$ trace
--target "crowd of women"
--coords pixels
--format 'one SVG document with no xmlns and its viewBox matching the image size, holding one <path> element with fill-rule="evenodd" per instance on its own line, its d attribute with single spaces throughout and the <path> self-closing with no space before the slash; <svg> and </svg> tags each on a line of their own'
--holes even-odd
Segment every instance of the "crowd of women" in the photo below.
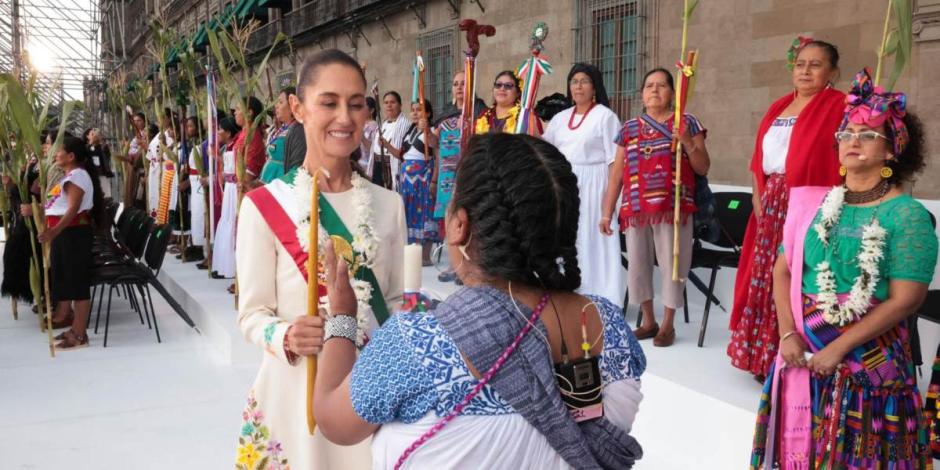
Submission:
<svg viewBox="0 0 940 470">
<path fill-rule="evenodd" d="M 674 81 L 668 69 L 650 69 L 642 81 L 643 113 L 622 123 L 610 108 L 601 72 L 592 64 L 574 64 L 567 77 L 568 107 L 538 123 L 536 136 L 512 135 L 520 110 L 520 79 L 511 71 L 499 72 L 492 85 L 492 104 L 464 111 L 466 76 L 453 75 L 453 100 L 435 121 L 431 102 L 413 103 L 406 117 L 398 92 L 385 93 L 379 120 L 377 97 L 367 96 L 364 72 L 354 59 L 335 49 L 308 56 L 298 72 L 297 88 L 283 89 L 274 106 L 274 126 L 248 133 L 264 106 L 254 97 L 218 122 L 219 162 L 210 161 L 206 142 L 196 145 L 200 122 L 189 118 L 181 140 L 168 111 L 163 133 L 149 136 L 143 115 L 133 117 L 137 133 L 124 160 L 127 174 L 146 159 L 140 191 L 133 177 L 126 178 L 125 205 L 144 197 L 155 218 L 160 216 L 167 167 L 185 178 L 174 183 L 179 234 L 198 247 L 213 241 L 212 257 L 201 265 L 224 279 L 237 275 L 239 325 L 246 338 L 266 352 L 242 416 L 236 467 L 253 468 L 263 460 L 282 468 L 450 468 L 469 461 L 482 468 L 630 468 L 643 452 L 630 433 L 641 400 L 640 379 L 647 364 L 639 339 L 664 348 L 676 340 L 674 317 L 686 286 L 661 268 L 661 324 L 654 311 L 653 267 L 673 264 L 675 230 L 679 230 L 678 278 L 687 278 L 692 262 L 697 185 L 710 167 L 705 125 L 692 115 L 673 117 Z M 907 320 L 926 296 L 938 255 L 931 215 L 903 189 L 925 166 L 923 131 L 903 95 L 875 87 L 867 68 L 856 75 L 848 95 L 832 86 L 839 73 L 839 50 L 827 42 L 800 37 L 790 50 L 793 91 L 773 103 L 759 126 L 752 161 L 754 205 L 737 279 L 728 353 L 733 364 L 763 382 L 751 468 L 931 468 L 930 435 L 914 372 Z M 61 172 L 49 192 L 47 241 L 52 239 L 54 324 L 72 326 L 61 338 L 64 348 L 87 344 L 88 286 L 72 278 L 85 264 L 93 219 L 109 169 L 97 166 L 102 151 L 93 131 L 87 143 L 68 137 L 55 156 Z M 422 244 L 425 264 L 435 243 L 441 246 L 451 267 L 439 277 L 464 286 L 428 313 L 402 312 L 404 244 Z M 319 316 L 305 316 L 312 203 L 309 198 L 314 177 L 320 182 L 318 276 L 323 285 Z M 620 233 L 626 248 L 626 286 L 641 311 L 641 326 L 632 331 L 624 320 Z M 306 362 L 319 358 L 312 401 L 317 432 L 309 433 Z M 461 120 L 472 118 L 475 136 L 461 146 Z M 236 151 L 246 154 L 247 178 L 236 178 Z M 194 169 L 217 164 L 218 179 L 210 181 Z M 166 149 L 181 156 L 179 169 L 167 166 Z M 681 142 L 681 179 L 673 152 Z M 673 222 L 676 184 L 680 218 Z M 202 259 L 199 248 L 179 255 Z"/>
</svg>

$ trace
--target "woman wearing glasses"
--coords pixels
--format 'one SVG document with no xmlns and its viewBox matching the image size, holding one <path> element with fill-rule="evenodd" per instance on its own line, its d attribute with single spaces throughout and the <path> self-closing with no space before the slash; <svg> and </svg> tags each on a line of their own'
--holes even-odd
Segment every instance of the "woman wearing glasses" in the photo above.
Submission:
<svg viewBox="0 0 940 470">
<path fill-rule="evenodd" d="M 832 187 L 809 186 L 791 189 L 781 251 L 774 267 L 774 298 L 778 314 L 780 350 L 766 380 L 759 411 L 750 468 L 931 468 L 926 421 L 923 417 L 906 321 L 923 301 L 934 273 L 938 244 L 928 211 L 900 187 L 924 169 L 923 135 L 919 120 L 906 113 L 906 96 L 901 93 L 882 93 L 865 69 L 857 75 L 845 105 L 845 117 L 836 138 L 843 185 Z"/>
<path fill-rule="evenodd" d="M 576 246 L 579 265 L 585 268 L 582 274 L 581 293 L 601 296 L 620 306 L 623 296 L 623 271 L 621 267 L 619 240 L 615 237 L 605 237 L 594 228 L 597 221 L 601 219 L 602 198 L 607 184 L 610 165 L 614 162 L 617 146 L 614 141 L 620 129 L 620 119 L 609 108 L 608 98 L 600 71 L 593 65 L 580 63 L 574 65 L 568 75 L 568 99 L 575 105 L 554 116 L 549 123 L 543 136 L 546 141 L 556 146 L 571 164 L 577 178 L 580 201 L 580 215 Z"/>
<path fill-rule="evenodd" d="M 789 53 L 794 91 L 773 103 L 761 122 L 751 163 L 753 178 L 753 214 L 749 221 L 736 277 L 734 305 L 730 325 L 732 336 L 727 351 L 733 365 L 754 375 L 759 382 L 763 380 L 776 354 L 779 341 L 772 290 L 772 272 L 788 206 L 788 189 L 802 186 L 832 186 L 839 183 L 837 152 L 831 139 L 840 124 L 845 95 L 830 86 L 838 74 L 839 53 L 836 47 L 826 42 L 800 37 L 793 42 Z"/>
<path fill-rule="evenodd" d="M 493 91 L 494 105 L 486 110 L 476 121 L 475 133 L 479 134 L 490 133 L 515 133 L 516 125 L 520 110 L 521 82 L 514 72 L 507 70 L 501 72 L 497 75 L 493 85 Z M 538 131 L 541 134 L 541 124 L 537 119 Z"/>
<path fill-rule="evenodd" d="M 674 281 L 672 274 L 674 229 L 675 160 L 672 144 L 676 138 L 682 145 L 681 175 L 679 277 L 685 280 L 691 265 L 692 231 L 691 215 L 695 212 L 695 174 L 706 175 L 711 163 L 705 144 L 706 131 L 698 119 L 689 114 L 684 114 L 682 126 L 675 133 L 672 101 L 675 91 L 673 77 L 668 70 L 657 68 L 648 72 L 644 78 L 642 96 L 645 111 L 640 117 L 627 121 L 615 139 L 618 148 L 609 177 L 599 224 L 600 232 L 609 237 L 613 235 L 611 221 L 619 197 L 621 201 L 618 222 L 625 235 L 629 268 L 627 284 L 632 299 L 641 306 L 642 325 L 634 332 L 638 340 L 653 338 L 654 346 L 669 347 L 676 339 L 673 324 L 676 309 L 683 301 L 684 281 Z M 660 267 L 662 302 L 664 306 L 663 324 L 658 326 L 653 311 L 653 260 L 657 260 Z"/>
</svg>

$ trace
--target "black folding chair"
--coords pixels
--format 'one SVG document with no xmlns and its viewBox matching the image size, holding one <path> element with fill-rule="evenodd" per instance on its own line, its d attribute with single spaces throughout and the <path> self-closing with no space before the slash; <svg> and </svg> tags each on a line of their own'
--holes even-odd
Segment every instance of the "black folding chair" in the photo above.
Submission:
<svg viewBox="0 0 940 470">
<path fill-rule="evenodd" d="M 144 263 L 137 261 L 120 265 L 104 267 L 96 271 L 96 282 L 107 285 L 109 290 L 108 301 L 106 312 L 105 335 L 103 346 L 107 346 L 112 297 L 115 289 L 125 287 L 131 292 L 138 291 L 141 297 L 140 306 L 147 321 L 148 327 L 154 329 L 159 344 L 161 340 L 151 294 L 150 286 L 154 285 L 165 297 L 164 290 L 156 278 L 162 266 L 168 246 L 171 229 L 168 223 L 154 227 L 146 244 L 146 252 L 144 256 Z M 100 316 L 100 304 L 96 320 L 96 332 Z"/>
<path fill-rule="evenodd" d="M 747 224 L 753 210 L 751 193 L 742 192 L 715 192 L 716 209 L 715 213 L 721 232 L 720 239 L 713 244 L 721 249 L 705 248 L 698 239 L 693 243 L 692 268 L 705 268 L 711 270 L 709 283 L 706 294 L 706 303 L 703 315 L 698 342 L 698 347 L 703 347 L 714 290 L 718 270 L 722 268 L 737 268 L 740 261 L 740 252 L 746 231 Z"/>
</svg>

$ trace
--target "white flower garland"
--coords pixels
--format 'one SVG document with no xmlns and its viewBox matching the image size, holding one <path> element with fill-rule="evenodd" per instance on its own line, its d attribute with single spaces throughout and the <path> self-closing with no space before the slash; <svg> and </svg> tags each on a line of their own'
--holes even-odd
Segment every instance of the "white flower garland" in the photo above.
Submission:
<svg viewBox="0 0 940 470">
<path fill-rule="evenodd" d="M 862 228 L 861 250 L 858 256 L 860 273 L 855 279 L 847 300 L 839 306 L 835 277 L 828 260 L 824 260 L 817 265 L 816 283 L 818 288 L 817 307 L 823 311 L 823 318 L 829 324 L 843 326 L 861 317 L 867 313 L 877 285 L 880 279 L 879 263 L 884 257 L 884 247 L 887 231 L 881 226 L 876 217 L 872 217 L 871 222 Z M 814 225 L 814 229 L 825 247 L 828 248 L 831 230 L 838 222 L 844 205 L 845 187 L 837 186 L 828 193 L 822 205 L 820 221 Z"/>
<path fill-rule="evenodd" d="M 378 251 L 379 240 L 374 229 L 371 192 L 367 187 L 367 183 L 354 171 L 351 178 L 352 188 L 352 198 L 356 213 L 356 222 L 351 231 L 352 237 L 353 258 L 350 267 L 350 280 L 357 299 L 358 308 L 357 319 L 357 346 L 363 346 L 369 322 L 366 312 L 371 310 L 370 302 L 373 294 L 371 283 L 353 277 L 359 267 L 372 268 Z M 297 237 L 303 251 L 309 254 L 309 234 L 311 217 L 311 198 L 313 177 L 302 167 L 297 170 L 293 183 L 293 189 L 299 216 L 295 221 Z M 319 252 L 323 253 L 326 241 L 331 237 L 320 224 L 318 238 Z"/>
</svg>

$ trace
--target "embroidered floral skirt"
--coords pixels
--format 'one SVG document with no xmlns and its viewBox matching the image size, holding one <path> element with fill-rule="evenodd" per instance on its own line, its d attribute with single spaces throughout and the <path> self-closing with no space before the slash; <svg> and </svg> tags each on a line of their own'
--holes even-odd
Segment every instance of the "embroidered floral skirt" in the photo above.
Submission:
<svg viewBox="0 0 940 470">
<path fill-rule="evenodd" d="M 434 206 L 433 197 L 430 190 L 432 169 L 431 162 L 422 160 L 406 160 L 402 165 L 400 175 L 399 190 L 404 201 L 409 244 L 438 241 L 438 222 L 433 218 Z"/>
<path fill-rule="evenodd" d="M 938 346 L 937 355 L 933 362 L 931 379 L 927 392 L 924 410 L 924 414 L 929 430 L 929 436 L 931 452 L 934 459 L 940 459 L 940 346 Z"/>
<path fill-rule="evenodd" d="M 803 465 L 791 466 L 781 463 L 779 468 L 852 470 L 871 469 L 923 470 L 933 468 L 928 439 L 928 424 L 921 407 L 922 401 L 917 386 L 906 326 L 903 322 L 881 336 L 856 348 L 847 355 L 835 373 L 827 377 L 810 376 L 811 419 L 810 454 Z M 774 468 L 779 462 L 764 462 L 767 445 L 778 445 L 766 442 L 772 409 L 781 410 L 791 404 L 785 403 L 780 393 L 775 404 L 770 401 L 774 389 L 781 386 L 774 382 L 774 364 L 771 365 L 759 405 L 750 469 Z M 818 352 L 856 324 L 836 327 L 825 322 L 813 299 L 804 296 L 804 328 L 810 340 L 809 348 L 814 352 Z M 777 428 L 776 436 L 785 434 L 782 426 Z"/>
<path fill-rule="evenodd" d="M 761 200 L 761 210 L 755 240 L 755 247 L 753 253 L 752 276 L 748 288 L 747 303 L 737 327 L 733 332 L 727 350 L 733 366 L 759 376 L 766 376 L 776 356 L 779 339 L 778 332 L 777 313 L 772 294 L 773 276 L 773 268 L 777 258 L 778 248 L 782 240 L 783 227 L 787 213 L 788 189 L 784 174 L 775 174 L 768 177 Z"/>
</svg>

